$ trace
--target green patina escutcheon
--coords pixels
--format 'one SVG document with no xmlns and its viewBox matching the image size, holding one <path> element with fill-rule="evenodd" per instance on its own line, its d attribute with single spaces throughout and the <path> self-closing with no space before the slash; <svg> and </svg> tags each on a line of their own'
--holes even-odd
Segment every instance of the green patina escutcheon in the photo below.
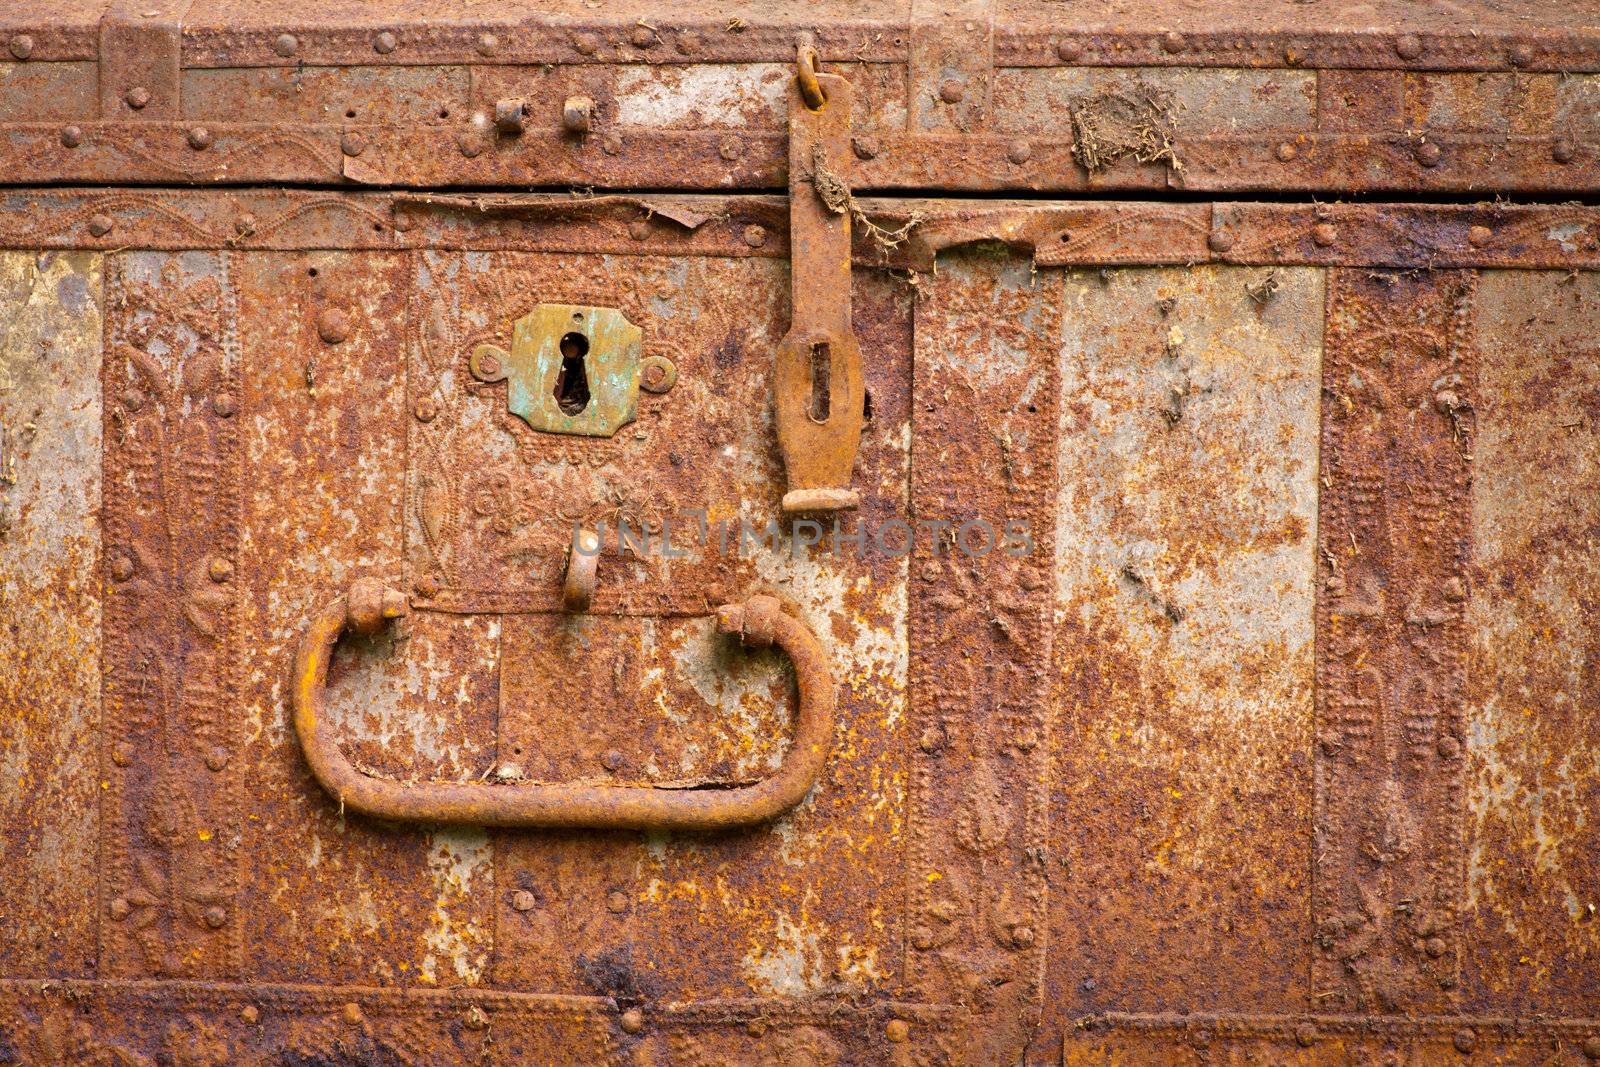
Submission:
<svg viewBox="0 0 1600 1067">
<path fill-rule="evenodd" d="M 636 418 L 642 329 L 628 322 L 621 311 L 609 308 L 559 304 L 542 304 L 514 322 L 513 340 L 506 369 L 508 409 L 538 431 L 590 436 L 610 436 Z M 580 335 L 588 345 L 583 357 L 589 392 L 588 404 L 574 415 L 562 410 L 556 393 L 563 364 L 562 339 L 570 334 Z"/>
</svg>

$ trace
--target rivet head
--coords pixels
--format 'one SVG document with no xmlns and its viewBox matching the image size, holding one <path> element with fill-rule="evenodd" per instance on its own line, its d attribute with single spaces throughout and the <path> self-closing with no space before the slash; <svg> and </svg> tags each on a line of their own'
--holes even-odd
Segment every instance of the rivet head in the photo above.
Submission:
<svg viewBox="0 0 1600 1067">
<path fill-rule="evenodd" d="M 730 136 L 725 138 L 720 142 L 718 150 L 721 158 L 725 161 L 731 162 L 737 160 L 742 154 L 742 146 L 738 139 Z"/>
<path fill-rule="evenodd" d="M 947 79 L 940 84 L 938 91 L 939 100 L 947 104 L 953 104 L 959 102 L 964 97 L 964 87 L 960 81 L 955 79 Z"/>
<path fill-rule="evenodd" d="M 82 143 L 83 135 L 81 128 L 70 124 L 62 129 L 60 135 L 60 143 L 67 148 L 76 148 Z"/>
<path fill-rule="evenodd" d="M 32 55 L 34 48 L 34 39 L 28 34 L 19 34 L 11 39 L 9 43 L 9 50 L 14 57 L 19 60 L 26 60 Z"/>
<path fill-rule="evenodd" d="M 350 318 L 347 312 L 339 308 L 325 308 L 317 315 L 316 328 L 319 336 L 325 343 L 332 344 L 342 343 L 349 337 L 351 330 Z"/>
<path fill-rule="evenodd" d="M 1452 1038 L 1452 1042 L 1456 1050 L 1464 1054 L 1473 1052 L 1477 1045 L 1477 1038 L 1475 1032 L 1468 1028 L 1461 1028 L 1455 1032 Z"/>
<path fill-rule="evenodd" d="M 1161 41 L 1162 48 L 1170 54 L 1175 54 L 1183 51 L 1186 46 L 1186 41 L 1182 34 L 1175 31 L 1169 31 L 1162 36 Z"/>
<path fill-rule="evenodd" d="M 387 55 L 393 53 L 397 47 L 398 43 L 395 33 L 384 31 L 376 35 L 373 40 L 373 48 L 378 54 Z"/>
<path fill-rule="evenodd" d="M 756 248 L 764 246 L 767 240 L 767 233 L 766 228 L 758 224 L 752 224 L 745 227 L 743 234 L 744 243 L 749 247 Z"/>
<path fill-rule="evenodd" d="M 1395 39 L 1393 46 L 1395 53 L 1401 58 L 1407 60 L 1414 60 L 1421 56 L 1422 50 L 1422 44 L 1419 38 L 1413 34 L 1404 34 Z"/>
<path fill-rule="evenodd" d="M 675 385 L 678 375 L 677 369 L 672 360 L 660 355 L 653 355 L 642 361 L 640 369 L 641 386 L 645 391 L 655 394 L 665 394 Z"/>
<path fill-rule="evenodd" d="M 634 1008 L 630 1008 L 622 1013 L 619 1022 L 621 1028 L 625 1033 L 634 1034 L 641 1032 L 644 1026 L 644 1016 L 641 1010 Z"/>
<path fill-rule="evenodd" d="M 1534 53 L 1532 47 L 1526 44 L 1519 44 L 1510 49 L 1507 57 L 1512 64 L 1519 67 L 1526 67 L 1534 61 Z"/>
<path fill-rule="evenodd" d="M 1418 163 L 1425 167 L 1433 167 L 1439 163 L 1442 155 L 1442 151 L 1437 143 L 1426 141 L 1415 148 L 1415 157 Z"/>
<path fill-rule="evenodd" d="M 1035 936 L 1032 928 L 1026 925 L 1018 925 L 1012 929 L 1011 938 L 1013 946 L 1020 948 L 1026 948 L 1034 944 Z"/>
<path fill-rule="evenodd" d="M 248 1004 L 241 1007 L 239 1015 L 241 1021 L 248 1025 L 254 1025 L 259 1022 L 260 1016 L 259 1010 L 254 1004 Z"/>
<path fill-rule="evenodd" d="M 1029 141 L 1013 141 L 1008 147 L 1007 156 L 1008 161 L 1015 165 L 1023 165 L 1031 159 L 1032 149 Z"/>
<path fill-rule="evenodd" d="M 914 948 L 923 951 L 931 949 L 935 942 L 933 931 L 925 926 L 918 926 L 912 932 L 911 940 Z"/>
<path fill-rule="evenodd" d="M 642 241 L 646 239 L 650 234 L 650 224 L 644 219 L 637 219 L 629 223 L 628 228 L 629 235 L 633 240 Z"/>
<path fill-rule="evenodd" d="M 1318 1036 L 1318 1031 L 1312 1023 L 1301 1023 L 1296 1027 L 1295 1034 L 1296 1043 L 1302 1047 L 1310 1047 L 1316 1043 Z"/>
<path fill-rule="evenodd" d="M 482 139 L 475 131 L 462 131 L 457 136 L 456 141 L 460 154 L 467 158 L 474 158 L 482 153 L 484 146 Z"/>
<path fill-rule="evenodd" d="M 694 55 L 700 50 L 701 39 L 699 34 L 691 30 L 687 30 L 678 34 L 676 40 L 676 47 L 679 53 L 685 55 Z"/>
<path fill-rule="evenodd" d="M 1078 41 L 1070 39 L 1065 39 L 1057 43 L 1056 50 L 1059 59 L 1065 62 L 1075 62 L 1081 58 L 1083 51 L 1082 45 Z"/>
<path fill-rule="evenodd" d="M 282 33 L 275 38 L 273 44 L 274 52 L 279 56 L 285 58 L 292 57 L 298 49 L 299 43 L 294 35 L 287 33 Z"/>
<path fill-rule="evenodd" d="M 892 1043 L 902 1043 L 908 1040 L 909 1034 L 909 1026 L 906 1021 L 899 1019 L 892 1019 L 885 1025 L 885 1037 Z"/>
<path fill-rule="evenodd" d="M 128 555 L 119 553 L 110 560 L 109 571 L 114 581 L 124 582 L 132 578 L 135 568 L 132 558 Z"/>
<path fill-rule="evenodd" d="M 567 97 L 563 103 L 562 114 L 562 127 L 569 133 L 580 136 L 588 134 L 592 130 L 594 107 L 592 99 L 586 96 Z"/>
<path fill-rule="evenodd" d="M 482 56 L 490 56 L 496 53 L 500 43 L 497 37 L 491 33 L 481 33 L 475 43 L 475 50 Z"/>
<path fill-rule="evenodd" d="M 220 907 L 213 906 L 205 910 L 202 917 L 205 925 L 212 929 L 219 929 L 226 923 L 227 917 L 226 911 Z"/>
<path fill-rule="evenodd" d="M 490 1024 L 490 1019 L 482 1007 L 477 1005 L 472 1005 L 466 1013 L 463 1022 L 466 1029 L 474 1031 L 484 1031 Z"/>
<path fill-rule="evenodd" d="M 1312 229 L 1312 237 L 1315 244 L 1321 247 L 1329 247 L 1336 243 L 1337 237 L 1337 230 L 1333 224 L 1324 222 L 1314 225 Z"/>
<path fill-rule="evenodd" d="M 213 135 L 208 128 L 201 126 L 191 127 L 187 132 L 187 141 L 191 148 L 197 151 L 202 151 L 210 147 L 214 140 Z"/>
<path fill-rule="evenodd" d="M 1460 744 L 1454 737 L 1444 736 L 1437 742 L 1436 749 L 1440 757 L 1447 759 L 1454 759 L 1460 754 Z"/>
<path fill-rule="evenodd" d="M 429 423 L 438 415 L 437 403 L 431 398 L 425 397 L 418 400 L 414 407 L 414 415 L 418 422 Z"/>
<path fill-rule="evenodd" d="M 1430 958 L 1437 959 L 1441 957 L 1445 954 L 1447 947 L 1443 939 L 1436 937 L 1427 939 L 1424 945 L 1424 951 Z"/>
<path fill-rule="evenodd" d="M 430 575 L 425 575 L 417 580 L 414 586 L 414 590 L 418 597 L 425 599 L 430 599 L 438 595 L 440 588 L 438 580 Z"/>
<path fill-rule="evenodd" d="M 239 410 L 239 401 L 235 399 L 233 394 L 224 392 L 211 398 L 211 412 L 220 419 L 232 418 L 234 412 Z"/>
<path fill-rule="evenodd" d="M 220 584 L 228 582 L 234 574 L 234 566 L 230 560 L 220 556 L 212 558 L 208 567 L 208 575 L 212 581 Z"/>
<path fill-rule="evenodd" d="M 657 37 L 655 31 L 649 27 L 642 25 L 636 25 L 630 36 L 630 42 L 635 48 L 644 49 L 651 49 L 657 42 Z"/>
<path fill-rule="evenodd" d="M 616 750 L 609 750 L 602 755 L 601 763 L 608 771 L 615 772 L 621 769 L 624 762 L 624 758 L 621 752 Z"/>
<path fill-rule="evenodd" d="M 131 109 L 140 110 L 147 106 L 152 98 L 150 92 L 144 86 L 134 86 L 128 90 L 124 97 L 125 104 Z"/>
<path fill-rule="evenodd" d="M 499 134 L 507 136 L 519 136 L 525 132 L 525 102 L 519 98 L 502 98 L 495 103 L 494 123 L 495 129 Z"/>
<path fill-rule="evenodd" d="M 1600 1036 L 1591 1036 L 1584 1039 L 1581 1047 L 1584 1055 L 1591 1060 L 1600 1060 Z"/>
<path fill-rule="evenodd" d="M 118 897 L 110 902 L 108 909 L 109 913 L 114 920 L 121 921 L 126 919 L 132 912 L 131 904 L 124 897 Z"/>
<path fill-rule="evenodd" d="M 1297 146 L 1289 142 L 1283 142 L 1276 147 L 1275 154 L 1277 159 L 1281 162 L 1287 163 L 1292 161 L 1298 157 L 1298 150 Z"/>
<path fill-rule="evenodd" d="M 111 757 L 113 764 L 119 767 L 128 767 L 133 761 L 133 748 L 124 741 L 114 746 L 112 750 Z"/>
<path fill-rule="evenodd" d="M 1235 238 L 1231 232 L 1224 230 L 1214 230 L 1208 235 L 1207 242 L 1210 250 L 1219 253 L 1224 253 L 1228 251 L 1234 246 Z"/>
<path fill-rule="evenodd" d="M 1488 243 L 1492 236 L 1492 232 L 1488 227 L 1481 225 L 1474 225 L 1469 228 L 1467 236 L 1469 244 L 1475 247 L 1480 247 Z"/>
<path fill-rule="evenodd" d="M 348 131 L 341 137 L 341 151 L 347 156 L 353 157 L 358 156 L 363 152 L 366 146 L 365 138 L 357 131 Z"/>
<path fill-rule="evenodd" d="M 354 1002 L 348 1002 L 343 1005 L 341 1014 L 344 1022 L 349 1025 L 353 1026 L 358 1025 L 362 1022 L 363 1016 L 360 1006 Z"/>
<path fill-rule="evenodd" d="M 608 155 L 617 155 L 623 150 L 623 144 L 621 136 L 614 131 L 606 133 L 601 140 L 602 151 Z"/>
<path fill-rule="evenodd" d="M 1571 162 L 1576 157 L 1576 149 L 1574 144 L 1570 139 L 1562 138 L 1554 142 L 1551 151 L 1551 156 L 1555 162 L 1563 164 Z"/>
<path fill-rule="evenodd" d="M 205 758 L 205 763 L 208 769 L 214 772 L 219 772 L 225 768 L 229 761 L 228 753 L 220 748 L 216 748 L 209 752 Z"/>
<path fill-rule="evenodd" d="M 591 32 L 580 32 L 573 35 L 571 40 L 573 49 L 581 55 L 590 56 L 595 54 L 599 46 L 599 39 Z"/>
<path fill-rule="evenodd" d="M 517 890 L 511 894 L 510 905 L 514 911 L 527 912 L 533 910 L 537 903 L 535 895 L 527 890 Z"/>
<path fill-rule="evenodd" d="M 105 237 L 113 228 L 114 222 L 110 216 L 103 214 L 96 214 L 88 221 L 88 227 L 91 234 L 96 237 Z"/>
<path fill-rule="evenodd" d="M 860 160 L 870 160 L 875 158 L 880 150 L 880 145 L 876 138 L 870 137 L 857 137 L 852 139 L 852 151 Z"/>
</svg>

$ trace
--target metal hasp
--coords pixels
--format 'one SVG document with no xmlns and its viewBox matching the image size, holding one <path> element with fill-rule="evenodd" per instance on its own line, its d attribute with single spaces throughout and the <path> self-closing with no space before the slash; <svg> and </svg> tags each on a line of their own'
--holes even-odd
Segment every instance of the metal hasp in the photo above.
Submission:
<svg viewBox="0 0 1600 1067">
<path fill-rule="evenodd" d="M 790 155 L 791 326 L 775 352 L 775 414 L 778 439 L 788 483 L 781 509 L 788 514 L 854 509 L 860 497 L 849 486 L 862 431 L 864 392 L 860 353 L 851 322 L 851 196 L 849 187 L 851 87 L 844 77 L 817 72 L 815 50 L 803 39 L 799 48 L 797 78 L 789 85 Z"/>
<path fill-rule="evenodd" d="M 546 783 L 504 784 L 399 781 L 371 776 L 348 761 L 327 728 L 325 684 L 333 650 L 343 633 L 372 634 L 408 612 L 405 596 L 374 579 L 361 579 L 313 618 L 297 649 L 292 684 L 293 722 L 307 761 L 319 784 L 344 807 L 376 817 L 405 821 L 502 827 L 617 829 L 716 830 L 766 822 L 798 804 L 816 782 L 831 747 L 835 716 L 834 689 L 826 655 L 810 628 L 782 611 L 776 598 L 761 595 L 717 609 L 718 631 L 738 635 L 746 647 L 760 648 L 775 644 L 788 656 L 794 668 L 798 693 L 795 734 L 778 770 L 764 780 L 736 787 L 679 788 Z"/>
<path fill-rule="evenodd" d="M 613 308 L 543 303 L 515 321 L 510 352 L 493 345 L 479 345 L 473 352 L 470 368 L 477 379 L 488 382 L 507 381 L 507 409 L 538 431 L 607 438 L 636 418 L 640 378 L 641 330 Z"/>
</svg>

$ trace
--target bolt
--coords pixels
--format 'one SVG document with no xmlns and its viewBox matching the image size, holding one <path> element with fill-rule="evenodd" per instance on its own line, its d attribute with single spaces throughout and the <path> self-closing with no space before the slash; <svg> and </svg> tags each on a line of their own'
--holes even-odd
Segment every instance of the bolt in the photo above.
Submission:
<svg viewBox="0 0 1600 1067">
<path fill-rule="evenodd" d="M 1031 145 L 1025 141 L 1014 141 L 1008 146 L 1007 159 L 1014 165 L 1023 165 L 1031 159 L 1032 153 Z"/>
<path fill-rule="evenodd" d="M 1470 227 L 1467 235 L 1469 244 L 1475 247 L 1480 247 L 1487 243 L 1492 237 L 1492 232 L 1487 226 L 1475 225 Z"/>
<path fill-rule="evenodd" d="M 955 79 L 948 79 L 940 84 L 938 91 L 938 99 L 947 104 L 954 104 L 960 101 L 964 95 L 964 87 L 960 81 Z"/>
<path fill-rule="evenodd" d="M 475 44 L 476 50 L 479 54 L 486 57 L 494 55 L 499 46 L 499 40 L 494 34 L 484 33 L 479 35 Z"/>
<path fill-rule="evenodd" d="M 1576 148 L 1572 141 L 1566 138 L 1560 138 L 1552 144 L 1551 155 L 1555 162 L 1563 164 L 1569 163 L 1575 158 Z"/>
<path fill-rule="evenodd" d="M 644 219 L 637 219 L 629 223 L 628 228 L 629 235 L 633 240 L 642 241 L 646 239 L 650 234 L 650 227 L 648 221 Z"/>
<path fill-rule="evenodd" d="M 482 1031 L 488 1028 L 490 1020 L 486 1012 L 479 1005 L 472 1005 L 465 1014 L 464 1024 L 467 1029 L 474 1031 Z"/>
<path fill-rule="evenodd" d="M 197 126 L 189 129 L 187 133 L 187 141 L 191 148 L 197 151 L 202 151 L 210 147 L 214 139 L 210 130 L 202 126 Z"/>
<path fill-rule="evenodd" d="M 525 912 L 532 911 L 536 907 L 537 901 L 535 895 L 527 890 L 517 890 L 511 895 L 510 904 L 514 911 Z"/>
<path fill-rule="evenodd" d="M 135 86 L 127 91 L 124 97 L 125 104 L 130 108 L 136 110 L 141 110 L 149 104 L 151 97 L 150 91 L 142 86 Z"/>
<path fill-rule="evenodd" d="M 619 770 L 623 765 L 624 759 L 623 755 L 617 750 L 609 750 L 602 755 L 602 764 L 608 771 L 615 772 Z"/>
<path fill-rule="evenodd" d="M 731 162 L 739 158 L 742 154 L 742 146 L 736 138 L 729 136 L 720 142 L 718 151 L 721 158 L 725 161 Z"/>
<path fill-rule="evenodd" d="M 1161 39 L 1162 48 L 1170 54 L 1175 54 L 1183 51 L 1186 46 L 1185 38 L 1179 33 L 1175 31 L 1168 31 Z"/>
<path fill-rule="evenodd" d="M 1584 1055 L 1591 1060 L 1600 1060 L 1600 1036 L 1591 1036 L 1584 1039 L 1581 1047 Z"/>
<path fill-rule="evenodd" d="M 909 1038 L 909 1025 L 902 1019 L 892 1019 L 885 1025 L 885 1035 L 890 1043 L 904 1043 Z"/>
<path fill-rule="evenodd" d="M 342 1014 L 343 1021 L 349 1025 L 354 1026 L 358 1025 L 362 1022 L 363 1016 L 360 1006 L 354 1002 L 347 1002 L 343 1005 Z"/>
<path fill-rule="evenodd" d="M 1317 1028 L 1310 1023 L 1301 1023 L 1295 1029 L 1295 1041 L 1302 1047 L 1309 1047 L 1316 1043 L 1318 1036 Z"/>
<path fill-rule="evenodd" d="M 30 57 L 34 49 L 34 40 L 30 35 L 20 34 L 10 39 L 9 48 L 12 55 L 19 60 L 25 60 Z"/>
<path fill-rule="evenodd" d="M 355 157 L 361 155 L 366 146 L 365 139 L 361 133 L 354 131 L 347 131 L 341 139 L 341 150 L 345 156 Z"/>
<path fill-rule="evenodd" d="M 246 1004 L 240 1010 L 239 1017 L 246 1025 L 254 1025 L 259 1021 L 260 1015 L 259 1009 L 254 1004 Z"/>
<path fill-rule="evenodd" d="M 214 557 L 209 564 L 208 573 L 212 581 L 218 583 L 224 583 L 230 580 L 234 572 L 233 564 L 227 559 L 223 557 Z"/>
<path fill-rule="evenodd" d="M 1518 44 L 1511 49 L 1508 57 L 1511 64 L 1520 67 L 1525 67 L 1533 63 L 1534 55 L 1532 47 L 1526 44 Z"/>
<path fill-rule="evenodd" d="M 203 920 L 206 926 L 212 929 L 219 929 L 226 923 L 227 917 L 226 911 L 220 907 L 214 906 L 203 912 Z"/>
<path fill-rule="evenodd" d="M 212 400 L 211 406 L 214 414 L 222 418 L 231 417 L 237 410 L 235 396 L 230 392 L 220 392 Z"/>
<path fill-rule="evenodd" d="M 1312 237 L 1315 244 L 1321 247 L 1330 247 L 1337 241 L 1337 230 L 1333 224 L 1324 222 L 1314 225 L 1312 229 Z"/>
<path fill-rule="evenodd" d="M 585 32 L 573 34 L 572 45 L 575 51 L 584 56 L 592 56 L 597 51 L 599 44 L 598 38 L 593 33 Z"/>
<path fill-rule="evenodd" d="M 586 96 L 572 96 L 564 101 L 562 111 L 562 125 L 567 132 L 579 136 L 586 135 L 592 130 L 594 105 L 592 100 Z"/>
<path fill-rule="evenodd" d="M 1275 152 L 1276 157 L 1280 162 L 1287 163 L 1292 161 L 1298 157 L 1298 149 L 1293 143 L 1285 142 L 1278 145 Z"/>
<path fill-rule="evenodd" d="M 228 762 L 228 754 L 224 751 L 220 749 L 213 749 L 206 757 L 205 762 L 208 769 L 214 772 L 219 772 L 227 766 Z"/>
<path fill-rule="evenodd" d="M 76 148 L 82 143 L 83 135 L 81 128 L 70 124 L 62 129 L 60 135 L 60 143 L 66 148 Z"/>
<path fill-rule="evenodd" d="M 621 1029 L 625 1032 L 631 1034 L 638 1034 L 644 1028 L 644 1017 L 642 1011 L 637 1008 L 630 1008 L 622 1013 L 620 1020 Z"/>
<path fill-rule="evenodd" d="M 491 354 L 482 354 L 477 361 L 477 368 L 480 376 L 486 378 L 496 378 L 501 374 L 502 366 L 500 359 L 496 356 Z"/>
<path fill-rule="evenodd" d="M 429 423 L 437 416 L 438 410 L 436 402 L 432 398 L 424 397 L 417 401 L 414 407 L 414 416 L 419 422 Z"/>
<path fill-rule="evenodd" d="M 388 55 L 395 51 L 398 43 L 395 34 L 389 31 L 383 31 L 376 35 L 373 41 L 373 47 L 376 52 L 383 55 Z"/>
<path fill-rule="evenodd" d="M 110 574 L 114 581 L 124 582 L 130 579 L 134 575 L 135 567 L 132 558 L 124 554 L 115 555 L 110 564 Z"/>
<path fill-rule="evenodd" d="M 1455 1032 L 1452 1039 L 1452 1043 L 1457 1051 L 1464 1054 L 1468 1054 L 1474 1051 L 1477 1045 L 1477 1039 L 1474 1031 L 1463 1027 Z"/>
<path fill-rule="evenodd" d="M 1397 38 L 1393 43 L 1394 50 L 1399 57 L 1406 60 L 1415 60 L 1421 55 L 1422 49 L 1421 40 L 1414 34 L 1404 34 Z"/>
<path fill-rule="evenodd" d="M 1057 44 L 1056 51 L 1058 56 L 1062 61 L 1070 63 L 1075 62 L 1082 57 L 1082 46 L 1078 41 L 1070 39 L 1064 39 Z"/>
<path fill-rule="evenodd" d="M 349 338 L 351 327 L 349 315 L 341 308 L 325 308 L 319 314 L 316 321 L 316 329 L 321 340 L 329 344 L 338 344 Z"/>
<path fill-rule="evenodd" d="M 285 58 L 291 57 L 296 53 L 299 43 L 294 35 L 287 33 L 282 33 L 275 38 L 273 44 L 274 51 L 279 56 Z"/>
<path fill-rule="evenodd" d="M 1418 163 L 1425 167 L 1434 167 L 1440 162 L 1442 151 L 1436 143 L 1430 142 L 1424 142 L 1417 146 L 1414 154 Z"/>
<path fill-rule="evenodd" d="M 520 136 L 525 131 L 525 103 L 522 99 L 505 98 L 497 101 L 495 107 L 494 126 L 499 134 L 509 136 Z"/>
<path fill-rule="evenodd" d="M 601 142 L 602 151 L 609 155 L 617 155 L 622 151 L 623 145 L 621 136 L 612 130 L 604 135 Z"/>
<path fill-rule="evenodd" d="M 752 224 L 745 227 L 743 234 L 744 241 L 747 246 L 753 248 L 759 248 L 765 245 L 767 240 L 767 233 L 766 228 L 758 224 Z"/>
<path fill-rule="evenodd" d="M 630 36 L 630 43 L 635 47 L 641 49 L 650 49 L 658 42 L 654 30 L 642 24 L 635 26 Z"/>
<path fill-rule="evenodd" d="M 1212 230 L 1207 239 L 1208 246 L 1214 253 L 1225 253 L 1234 246 L 1235 238 L 1232 233 L 1224 230 Z"/>
<path fill-rule="evenodd" d="M 131 913 L 132 909 L 131 904 L 123 897 L 118 896 L 109 905 L 109 913 L 114 920 L 119 921 L 125 920 Z"/>
<path fill-rule="evenodd" d="M 607 901 L 608 910 L 614 913 L 619 914 L 627 910 L 628 902 L 628 898 L 621 890 L 612 890 L 608 896 Z"/>
<path fill-rule="evenodd" d="M 653 355 L 645 359 L 641 365 L 641 387 L 651 393 L 660 394 L 669 391 L 675 384 L 677 377 L 676 365 L 669 359 L 663 356 Z"/>
</svg>

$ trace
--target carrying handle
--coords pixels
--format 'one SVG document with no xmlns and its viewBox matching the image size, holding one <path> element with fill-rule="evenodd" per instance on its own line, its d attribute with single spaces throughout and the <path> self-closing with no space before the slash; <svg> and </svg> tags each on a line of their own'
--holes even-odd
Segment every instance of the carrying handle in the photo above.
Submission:
<svg viewBox="0 0 1600 1067">
<path fill-rule="evenodd" d="M 776 773 L 758 782 L 733 788 L 684 788 L 566 784 L 413 783 L 376 778 L 355 767 L 342 752 L 328 730 L 325 683 L 332 652 L 343 633 L 372 634 L 408 612 L 404 595 L 373 579 L 361 579 L 314 616 L 297 649 L 292 684 L 293 723 L 311 771 L 319 783 L 343 807 L 380 818 L 404 821 L 501 827 L 693 830 L 715 830 L 763 823 L 798 805 L 816 782 L 831 746 L 835 714 L 834 689 L 826 655 L 810 628 L 782 611 L 776 598 L 761 595 L 717 609 L 718 632 L 738 635 L 746 647 L 760 648 L 775 644 L 787 654 L 795 669 L 799 702 L 794 738 Z"/>
</svg>

